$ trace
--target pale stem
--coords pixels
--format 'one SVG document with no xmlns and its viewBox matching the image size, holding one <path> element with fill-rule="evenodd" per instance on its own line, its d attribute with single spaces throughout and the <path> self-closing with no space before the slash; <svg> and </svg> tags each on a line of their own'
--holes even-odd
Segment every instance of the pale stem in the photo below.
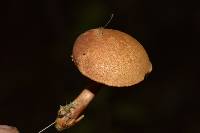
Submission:
<svg viewBox="0 0 200 133">
<path fill-rule="evenodd" d="M 92 84 L 84 88 L 82 92 L 78 95 L 72 103 L 68 104 L 65 106 L 61 106 L 60 110 L 58 112 L 58 116 L 56 120 L 55 127 L 60 131 L 70 127 L 74 125 L 80 121 L 84 116 L 83 114 L 82 116 L 83 111 L 87 108 L 88 104 L 92 101 L 95 96 L 95 95 L 99 89 L 100 85 L 101 84 L 95 83 Z"/>
</svg>

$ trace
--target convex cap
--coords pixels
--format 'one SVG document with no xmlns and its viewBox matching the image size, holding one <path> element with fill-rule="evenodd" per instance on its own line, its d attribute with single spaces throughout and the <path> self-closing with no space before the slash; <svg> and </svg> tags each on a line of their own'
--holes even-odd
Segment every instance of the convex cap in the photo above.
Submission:
<svg viewBox="0 0 200 133">
<path fill-rule="evenodd" d="M 148 56 L 145 50 L 141 44 L 135 39 L 129 35 L 123 32 L 116 30 L 110 29 L 99 28 L 93 29 L 87 31 L 79 36 L 75 42 L 72 55 L 73 60 L 81 73 L 85 76 L 97 82 L 110 86 L 121 87 L 130 86 L 138 83 L 143 80 L 146 74 L 151 72 L 152 66 Z"/>
</svg>

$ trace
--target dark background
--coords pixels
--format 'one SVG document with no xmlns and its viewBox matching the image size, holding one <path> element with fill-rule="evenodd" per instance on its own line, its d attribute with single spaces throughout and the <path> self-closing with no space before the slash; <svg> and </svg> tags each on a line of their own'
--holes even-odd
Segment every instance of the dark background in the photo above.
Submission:
<svg viewBox="0 0 200 133">
<path fill-rule="evenodd" d="M 8 0 L 1 4 L 1 9 L 3 14 L 1 18 L 0 67 L 0 124 L 8 124 L 16 127 L 23 133 L 35 133 L 47 125 L 55 120 L 57 111 L 60 104 L 64 105 L 66 101 L 71 102 L 74 97 L 78 95 L 86 83 L 86 79 L 81 75 L 71 61 L 70 57 L 74 41 L 79 34 L 89 29 L 101 27 L 107 22 L 112 12 L 115 16 L 107 28 L 117 29 L 125 32 L 135 37 L 144 46 L 148 53 L 153 65 L 153 71 L 146 80 L 135 86 L 124 89 L 104 87 L 103 88 L 85 112 L 86 117 L 78 125 L 62 132 L 71 133 L 125 133 L 129 132 L 142 133 L 200 133 L 200 87 L 198 74 L 200 66 L 199 59 L 199 47 L 200 43 L 199 39 L 200 31 L 200 10 L 198 1 L 168 0 L 114 0 L 110 1 L 104 0 L 92 0 L 82 1 L 78 0 L 68 1 L 40 0 L 42 1 L 24 0 Z M 46 132 L 51 133 L 58 132 L 52 127 Z"/>
</svg>

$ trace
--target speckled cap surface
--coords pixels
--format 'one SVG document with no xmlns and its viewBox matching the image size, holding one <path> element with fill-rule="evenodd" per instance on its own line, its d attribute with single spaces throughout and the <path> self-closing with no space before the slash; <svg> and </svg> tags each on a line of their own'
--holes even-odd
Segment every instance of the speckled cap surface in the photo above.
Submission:
<svg viewBox="0 0 200 133">
<path fill-rule="evenodd" d="M 146 74 L 151 72 L 152 66 L 148 56 L 145 50 L 141 44 L 135 39 L 129 35 L 120 31 L 111 29 L 97 28 L 99 29 L 92 29 L 87 31 L 79 36 L 75 42 L 73 49 L 72 57 L 74 62 L 78 68 L 81 73 L 85 76 L 97 82 L 110 86 L 121 87 L 130 86 L 138 83 L 143 80 Z"/>
</svg>

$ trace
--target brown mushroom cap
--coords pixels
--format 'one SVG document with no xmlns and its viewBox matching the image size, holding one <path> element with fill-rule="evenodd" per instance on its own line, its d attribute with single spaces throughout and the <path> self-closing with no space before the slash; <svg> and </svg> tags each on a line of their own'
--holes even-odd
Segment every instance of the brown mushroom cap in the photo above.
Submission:
<svg viewBox="0 0 200 133">
<path fill-rule="evenodd" d="M 151 72 L 152 66 L 148 56 L 145 50 L 141 44 L 135 39 L 129 35 L 120 31 L 111 29 L 98 28 L 96 29 L 92 29 L 87 31 L 79 36 L 75 42 L 73 49 L 73 53 L 72 56 L 73 60 L 81 73 L 87 77 L 97 82 L 110 86 L 121 87 L 130 86 L 138 83 L 143 80 L 145 75 Z"/>
</svg>

